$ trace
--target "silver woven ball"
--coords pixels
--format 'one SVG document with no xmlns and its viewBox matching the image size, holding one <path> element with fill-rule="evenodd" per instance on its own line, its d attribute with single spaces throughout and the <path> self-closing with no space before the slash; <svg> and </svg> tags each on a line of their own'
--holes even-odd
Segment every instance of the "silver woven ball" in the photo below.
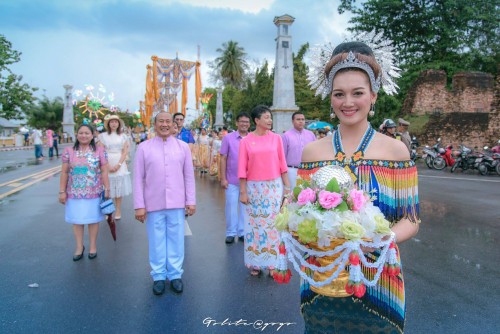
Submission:
<svg viewBox="0 0 500 334">
<path fill-rule="evenodd" d="M 313 187 L 321 189 L 325 188 L 332 178 L 335 178 L 337 181 L 341 190 L 351 190 L 354 186 L 353 182 L 348 172 L 342 167 L 335 165 L 329 165 L 321 168 L 313 174 L 311 178 Z"/>
</svg>

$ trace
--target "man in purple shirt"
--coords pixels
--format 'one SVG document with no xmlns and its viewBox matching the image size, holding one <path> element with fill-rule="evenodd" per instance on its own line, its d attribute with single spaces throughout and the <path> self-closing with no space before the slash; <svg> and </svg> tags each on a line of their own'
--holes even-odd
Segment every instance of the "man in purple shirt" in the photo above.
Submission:
<svg viewBox="0 0 500 334">
<path fill-rule="evenodd" d="M 165 289 L 165 279 L 169 280 L 173 291 L 179 293 L 183 292 L 183 284 L 181 278 L 183 271 L 182 267 L 184 258 L 184 216 L 195 214 L 195 182 L 191 154 L 188 144 L 174 137 L 171 130 L 173 119 L 171 114 L 161 111 L 155 118 L 154 125 L 156 136 L 140 144 L 136 152 L 134 167 L 134 200 L 135 218 L 142 223 L 146 221 L 149 244 L 149 259 L 152 270 L 151 275 L 154 281 L 153 290 L 154 295 L 162 295 Z"/>
<path fill-rule="evenodd" d="M 248 133 L 250 125 L 250 117 L 247 113 L 243 112 L 237 115 L 236 119 L 237 131 L 232 132 L 224 136 L 222 142 L 220 151 L 221 157 L 220 167 L 221 185 L 225 190 L 226 199 L 225 206 L 226 228 L 226 244 L 232 244 L 237 235 L 240 242 L 244 242 L 244 216 L 244 206 L 239 200 L 238 158 L 240 142 Z"/>
<path fill-rule="evenodd" d="M 293 128 L 289 130 L 282 135 L 284 151 L 288 167 L 288 174 L 292 191 L 296 184 L 297 172 L 301 159 L 303 149 L 308 143 L 317 139 L 314 133 L 304 128 L 305 126 L 305 115 L 299 111 L 292 114 L 292 120 Z"/>
</svg>

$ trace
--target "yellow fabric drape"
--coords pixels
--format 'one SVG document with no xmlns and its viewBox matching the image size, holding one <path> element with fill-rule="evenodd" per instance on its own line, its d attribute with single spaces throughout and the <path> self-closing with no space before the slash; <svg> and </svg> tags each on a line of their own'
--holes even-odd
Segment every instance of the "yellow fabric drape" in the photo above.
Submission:
<svg viewBox="0 0 500 334">
<path fill-rule="evenodd" d="M 196 109 L 199 110 L 199 103 L 201 96 L 202 85 L 201 80 L 201 72 L 200 68 L 201 64 L 198 60 L 196 63 L 195 76 L 195 93 L 196 105 Z"/>
<path fill-rule="evenodd" d="M 147 65 L 146 87 L 145 100 L 145 115 L 143 123 L 149 128 L 151 119 L 154 102 L 155 102 L 154 95 L 155 88 L 154 81 L 151 77 L 151 66 Z M 155 72 L 154 69 L 156 67 L 153 67 L 153 73 Z"/>
<path fill-rule="evenodd" d="M 152 105 L 148 105 L 146 102 L 145 107 L 143 114 L 142 116 L 141 114 L 141 119 L 143 124 L 144 124 L 148 129 L 150 125 L 150 121 L 151 115 Z M 145 99 L 147 99 L 147 95 L 145 93 Z"/>
<path fill-rule="evenodd" d="M 151 58 L 153 61 L 153 84 L 154 98 L 154 102 L 158 101 L 160 94 L 158 87 L 157 74 L 157 63 L 158 57 L 156 56 L 152 56 Z"/>
<path fill-rule="evenodd" d="M 145 101 L 140 101 L 140 119 L 142 124 L 146 125 L 146 118 L 147 120 L 145 106 Z"/>
<path fill-rule="evenodd" d="M 181 111 L 184 116 L 186 115 L 187 96 L 188 92 L 188 80 L 185 78 L 183 78 L 182 83 L 182 94 L 181 107 Z"/>
<path fill-rule="evenodd" d="M 169 110 L 171 114 L 174 114 L 178 112 L 178 103 L 177 96 L 176 94 L 169 106 Z"/>
</svg>

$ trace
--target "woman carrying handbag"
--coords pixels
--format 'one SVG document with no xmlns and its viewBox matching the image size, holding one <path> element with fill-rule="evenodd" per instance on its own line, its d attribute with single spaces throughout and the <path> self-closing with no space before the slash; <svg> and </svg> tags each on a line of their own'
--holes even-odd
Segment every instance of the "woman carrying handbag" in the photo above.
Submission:
<svg viewBox="0 0 500 334">
<path fill-rule="evenodd" d="M 100 207 L 102 190 L 104 186 L 104 197 L 109 198 L 108 162 L 106 153 L 103 147 L 96 147 L 93 136 L 93 127 L 87 124 L 82 124 L 78 129 L 75 143 L 73 147 L 67 147 L 62 156 L 62 167 L 60 181 L 59 202 L 65 205 L 65 219 L 67 223 L 72 224 L 76 245 L 73 261 L 80 261 L 83 257 L 85 248 L 83 242 L 84 226 L 88 224 L 89 236 L 89 251 L 88 258 L 93 259 L 97 257 L 96 241 L 99 228 L 99 222 L 105 219 Z"/>
</svg>

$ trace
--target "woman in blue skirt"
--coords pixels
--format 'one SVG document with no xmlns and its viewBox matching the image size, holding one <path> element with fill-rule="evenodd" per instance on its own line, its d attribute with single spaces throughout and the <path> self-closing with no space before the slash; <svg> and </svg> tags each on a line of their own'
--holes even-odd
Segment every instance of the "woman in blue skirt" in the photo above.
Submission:
<svg viewBox="0 0 500 334">
<path fill-rule="evenodd" d="M 73 224 L 73 229 L 76 245 L 73 261 L 78 261 L 83 258 L 85 248 L 83 243 L 84 225 L 88 225 L 89 237 L 89 259 L 93 259 L 97 256 L 96 241 L 99 228 L 98 223 L 105 218 L 100 209 L 100 198 L 104 186 L 105 198 L 109 198 L 108 158 L 104 148 L 95 146 L 93 134 L 93 128 L 87 124 L 83 124 L 78 128 L 77 137 L 74 146 L 66 148 L 62 156 L 62 168 L 60 180 L 59 202 L 66 205 L 65 216 L 66 223 Z"/>
</svg>

